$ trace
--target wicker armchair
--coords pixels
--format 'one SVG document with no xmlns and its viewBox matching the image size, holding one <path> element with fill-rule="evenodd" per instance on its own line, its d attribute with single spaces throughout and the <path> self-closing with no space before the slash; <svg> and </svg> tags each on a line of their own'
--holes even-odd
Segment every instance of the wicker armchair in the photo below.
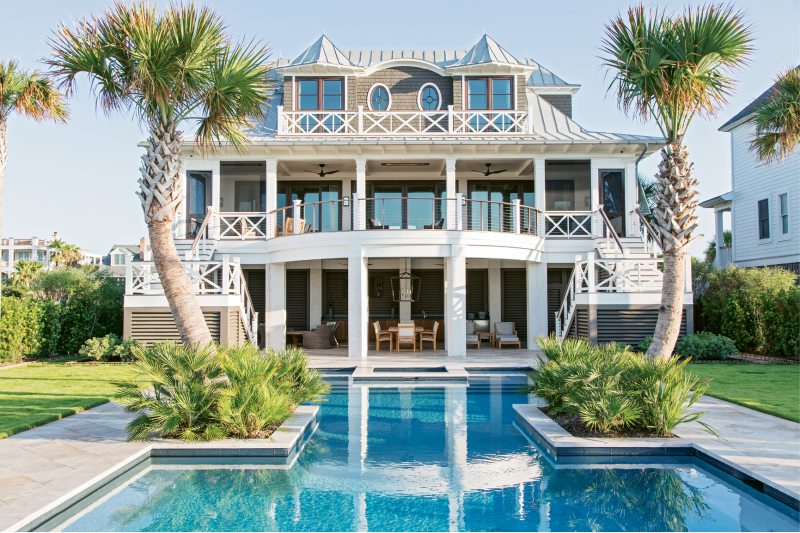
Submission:
<svg viewBox="0 0 800 533">
<path fill-rule="evenodd" d="M 339 345 L 338 342 L 335 337 L 335 334 L 339 324 L 339 322 L 330 322 L 325 325 L 329 325 L 333 327 L 332 328 L 330 335 L 330 343 L 332 347 L 336 347 Z"/>
<path fill-rule="evenodd" d="M 314 330 L 303 333 L 303 349 L 328 349 L 332 348 L 331 337 L 335 328 L 334 325 L 318 325 Z"/>
</svg>

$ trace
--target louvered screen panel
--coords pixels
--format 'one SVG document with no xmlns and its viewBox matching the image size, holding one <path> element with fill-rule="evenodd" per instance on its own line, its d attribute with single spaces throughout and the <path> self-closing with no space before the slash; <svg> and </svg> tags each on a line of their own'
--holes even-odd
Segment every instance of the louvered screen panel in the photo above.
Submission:
<svg viewBox="0 0 800 533">
<path fill-rule="evenodd" d="M 251 297 L 255 310 L 258 314 L 259 322 L 263 323 L 263 318 L 265 315 L 265 301 L 266 297 L 265 292 L 265 272 L 262 268 L 261 270 L 248 270 L 246 279 L 248 291 Z"/>
<path fill-rule="evenodd" d="M 634 346 L 646 337 L 653 335 L 658 317 L 658 311 L 654 309 L 597 309 L 598 343 L 620 342 Z M 679 338 L 686 335 L 686 315 L 685 310 L 682 316 Z"/>
<path fill-rule="evenodd" d="M 298 331 L 305 331 L 309 329 L 308 321 L 309 309 L 309 272 L 306 270 L 286 270 L 286 327 Z"/>
<path fill-rule="evenodd" d="M 368 270 L 369 317 L 373 320 L 390 318 L 393 301 L 392 293 L 391 278 L 399 275 L 399 270 Z M 394 303 L 396 316 L 399 317 L 399 303 Z M 400 287 L 396 279 L 395 286 L 396 290 Z"/>
<path fill-rule="evenodd" d="M 562 278 L 562 271 L 554 269 L 548 269 L 547 274 L 547 284 L 555 284 L 559 285 L 563 283 Z"/>
<path fill-rule="evenodd" d="M 181 342 L 180 336 L 174 322 L 171 312 L 134 312 L 132 313 L 131 332 L 131 338 L 144 341 L 151 346 L 156 342 L 171 341 Z M 220 312 L 203 311 L 203 315 L 208 326 L 213 340 L 220 342 Z"/>
<path fill-rule="evenodd" d="M 562 291 L 560 287 L 548 287 L 547 293 L 548 319 L 548 333 L 552 333 L 555 332 L 555 315 L 560 308 L 562 301 Z"/>
<path fill-rule="evenodd" d="M 514 322 L 518 335 L 524 346 L 527 344 L 527 293 L 526 274 L 525 270 L 502 270 L 502 322 Z"/>
<path fill-rule="evenodd" d="M 468 269 L 466 272 L 466 309 L 467 313 L 471 313 L 488 312 L 488 270 L 480 270 Z"/>
<path fill-rule="evenodd" d="M 577 327 L 577 335 L 585 338 L 589 338 L 589 314 L 588 309 L 576 309 Z"/>
<path fill-rule="evenodd" d="M 328 317 L 329 304 L 333 304 L 334 317 L 345 319 L 348 315 L 348 295 L 347 270 L 329 270 L 324 272 L 325 290 L 325 300 L 323 303 L 323 312 L 325 317 Z"/>
<path fill-rule="evenodd" d="M 417 302 L 412 302 L 411 307 L 412 316 L 422 316 L 423 309 L 429 317 L 440 318 L 444 317 L 444 269 L 440 270 L 415 270 L 411 273 L 421 278 L 421 288 L 419 298 Z"/>
</svg>

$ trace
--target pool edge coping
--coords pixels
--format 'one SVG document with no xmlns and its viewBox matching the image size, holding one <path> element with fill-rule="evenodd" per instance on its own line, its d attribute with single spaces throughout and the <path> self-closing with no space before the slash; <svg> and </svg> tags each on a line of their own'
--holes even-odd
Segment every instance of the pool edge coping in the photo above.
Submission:
<svg viewBox="0 0 800 533">
<path fill-rule="evenodd" d="M 637 438 L 614 439 L 608 438 L 582 438 L 573 436 L 544 413 L 535 404 L 513 404 L 516 416 L 545 446 L 554 456 L 591 458 L 610 457 L 685 457 L 694 456 L 736 478 L 753 488 L 796 510 L 800 510 L 800 497 L 793 491 L 721 455 L 686 437 L 677 439 Z M 720 442 L 718 446 L 729 448 Z"/>
<path fill-rule="evenodd" d="M 315 430 L 320 408 L 318 405 L 300 405 L 295 411 L 272 435 L 282 439 L 225 439 L 230 442 L 228 446 L 219 446 L 222 441 L 213 441 L 206 443 L 185 443 L 165 442 L 161 439 L 151 441 L 143 448 L 137 450 L 113 466 L 66 493 L 4 530 L 8 532 L 21 531 L 32 531 L 54 517 L 152 457 L 249 457 L 289 457 L 309 430 Z M 226 451 L 229 453 L 213 453 Z"/>
</svg>

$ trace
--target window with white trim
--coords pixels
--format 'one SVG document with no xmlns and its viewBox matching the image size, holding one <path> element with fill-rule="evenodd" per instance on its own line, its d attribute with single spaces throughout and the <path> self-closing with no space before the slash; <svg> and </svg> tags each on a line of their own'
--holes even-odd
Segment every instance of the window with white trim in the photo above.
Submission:
<svg viewBox="0 0 800 533">
<path fill-rule="evenodd" d="M 759 239 L 761 240 L 770 238 L 769 216 L 769 199 L 764 199 L 759 201 L 758 202 L 758 208 L 757 212 L 758 216 L 758 223 Z"/>
<path fill-rule="evenodd" d="M 391 96 L 388 87 L 382 84 L 376 84 L 371 88 L 368 101 L 369 107 L 372 111 L 388 111 L 391 106 Z"/>
<path fill-rule="evenodd" d="M 789 232 L 789 212 L 788 193 L 783 194 L 779 195 L 780 219 L 780 226 L 782 235 L 787 235 Z"/>
<path fill-rule="evenodd" d="M 433 83 L 426 83 L 420 89 L 418 97 L 418 105 L 421 110 L 426 111 L 430 111 L 439 110 L 441 107 L 441 93 L 437 85 Z"/>
</svg>

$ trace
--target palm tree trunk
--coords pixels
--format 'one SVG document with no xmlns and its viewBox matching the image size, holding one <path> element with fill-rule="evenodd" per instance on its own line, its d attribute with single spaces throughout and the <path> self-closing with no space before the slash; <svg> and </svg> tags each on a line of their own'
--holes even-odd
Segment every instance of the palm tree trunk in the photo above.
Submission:
<svg viewBox="0 0 800 533">
<path fill-rule="evenodd" d="M 669 143 L 661 152 L 662 160 L 659 166 L 659 172 L 656 176 L 658 204 L 655 211 L 664 252 L 664 264 L 662 296 L 658 319 L 651 344 L 647 352 L 647 356 L 666 358 L 670 358 L 679 334 L 682 315 L 685 280 L 685 263 L 689 245 L 693 240 L 691 234 L 697 226 L 696 208 L 697 204 L 695 198 L 698 194 L 694 189 L 697 183 L 691 175 L 693 164 L 688 162 L 688 151 L 679 138 Z"/>
<path fill-rule="evenodd" d="M 8 158 L 7 129 L 7 116 L 0 116 L 0 242 L 2 242 L 2 210 L 3 188 L 3 180 Z M 13 262 L 13 257 L 11 257 L 9 251 L 9 263 Z M 2 305 L 1 298 L 2 300 L 1 289 L 0 291 L 0 310 Z M 0 252 L 0 260 L 2 260 L 2 255 Z"/>
<path fill-rule="evenodd" d="M 185 346 L 203 346 L 213 341 L 196 296 L 181 261 L 172 236 L 172 223 L 176 210 L 182 199 L 180 195 L 180 177 L 182 137 L 175 124 L 165 126 L 153 126 L 148 141 L 147 153 L 142 158 L 143 164 L 140 169 L 142 177 L 139 181 L 140 191 L 138 191 L 148 228 L 155 265 L 173 316 L 174 322 Z"/>
</svg>

